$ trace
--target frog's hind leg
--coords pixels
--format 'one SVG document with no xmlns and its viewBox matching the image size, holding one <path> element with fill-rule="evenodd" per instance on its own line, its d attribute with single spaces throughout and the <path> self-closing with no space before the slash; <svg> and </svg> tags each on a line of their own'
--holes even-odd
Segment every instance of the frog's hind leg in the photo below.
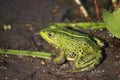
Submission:
<svg viewBox="0 0 120 80">
<path fill-rule="evenodd" d="M 105 46 L 104 42 L 100 39 L 96 37 L 93 37 L 96 42 L 101 48 Z"/>
<path fill-rule="evenodd" d="M 65 59 L 65 55 L 64 52 L 61 52 L 61 53 L 57 55 L 57 53 L 53 59 L 54 63 L 56 64 L 60 64 L 64 63 L 66 58 Z"/>
<path fill-rule="evenodd" d="M 80 70 L 81 71 L 88 71 L 92 70 L 98 65 L 99 65 L 101 59 L 102 58 L 98 56 L 98 53 L 97 55 L 93 54 L 94 55 L 85 55 L 85 57 L 83 56 L 80 57 L 75 60 L 74 62 L 76 69 Z"/>
</svg>

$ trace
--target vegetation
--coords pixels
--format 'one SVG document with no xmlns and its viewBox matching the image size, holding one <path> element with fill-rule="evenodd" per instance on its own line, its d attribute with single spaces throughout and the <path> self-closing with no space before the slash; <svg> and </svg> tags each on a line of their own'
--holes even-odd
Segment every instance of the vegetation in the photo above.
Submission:
<svg viewBox="0 0 120 80">
<path fill-rule="evenodd" d="M 120 38 L 120 8 L 117 9 L 117 10 L 112 13 L 109 12 L 105 10 L 103 16 L 104 21 L 106 25 L 106 28 L 114 35 L 118 38 Z"/>
</svg>

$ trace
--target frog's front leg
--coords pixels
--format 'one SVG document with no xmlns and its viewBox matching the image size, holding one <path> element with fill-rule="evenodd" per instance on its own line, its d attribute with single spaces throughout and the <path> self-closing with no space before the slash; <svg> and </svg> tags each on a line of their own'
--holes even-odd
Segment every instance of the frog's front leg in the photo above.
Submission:
<svg viewBox="0 0 120 80">
<path fill-rule="evenodd" d="M 63 51 L 62 51 L 58 54 L 59 53 L 55 54 L 55 55 L 53 59 L 54 63 L 56 64 L 60 64 L 64 63 L 66 58 L 65 59 L 65 55 Z"/>
</svg>

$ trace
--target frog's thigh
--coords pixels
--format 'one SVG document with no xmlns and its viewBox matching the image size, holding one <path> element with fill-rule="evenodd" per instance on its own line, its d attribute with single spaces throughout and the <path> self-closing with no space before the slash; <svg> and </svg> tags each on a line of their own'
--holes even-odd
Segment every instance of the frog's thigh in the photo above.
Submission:
<svg viewBox="0 0 120 80">
<path fill-rule="evenodd" d="M 88 60 L 85 64 L 84 62 L 86 59 L 83 60 L 83 63 L 79 63 L 82 59 L 79 58 L 74 61 L 75 65 L 76 68 L 80 71 L 89 71 L 93 69 L 98 65 L 100 60 L 99 59 L 98 57 L 93 59 L 91 62 L 92 57 L 90 58 L 89 56 L 89 60 L 87 59 Z"/>
<path fill-rule="evenodd" d="M 52 60 L 57 64 L 61 64 L 65 62 L 65 55 L 63 51 Z"/>
</svg>

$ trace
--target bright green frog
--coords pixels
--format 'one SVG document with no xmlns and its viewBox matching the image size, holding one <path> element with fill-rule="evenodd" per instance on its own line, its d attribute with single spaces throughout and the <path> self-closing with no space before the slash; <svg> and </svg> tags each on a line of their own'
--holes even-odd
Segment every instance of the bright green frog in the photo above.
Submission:
<svg viewBox="0 0 120 80">
<path fill-rule="evenodd" d="M 99 46 L 99 45 L 103 45 L 103 42 L 102 42 L 98 39 L 94 37 L 84 33 L 76 31 L 69 27 L 62 27 L 56 24 L 54 24 L 49 27 L 45 28 L 39 32 L 43 39 L 44 39 L 49 43 L 55 46 L 56 49 L 60 49 L 61 52 L 53 59 L 54 62 L 58 64 L 64 63 L 65 60 L 72 60 L 74 61 L 74 65 L 76 68 L 76 70 L 72 70 L 73 72 L 80 71 L 89 71 L 93 69 L 98 65 L 99 65 L 102 59 L 102 52 Z"/>
</svg>

